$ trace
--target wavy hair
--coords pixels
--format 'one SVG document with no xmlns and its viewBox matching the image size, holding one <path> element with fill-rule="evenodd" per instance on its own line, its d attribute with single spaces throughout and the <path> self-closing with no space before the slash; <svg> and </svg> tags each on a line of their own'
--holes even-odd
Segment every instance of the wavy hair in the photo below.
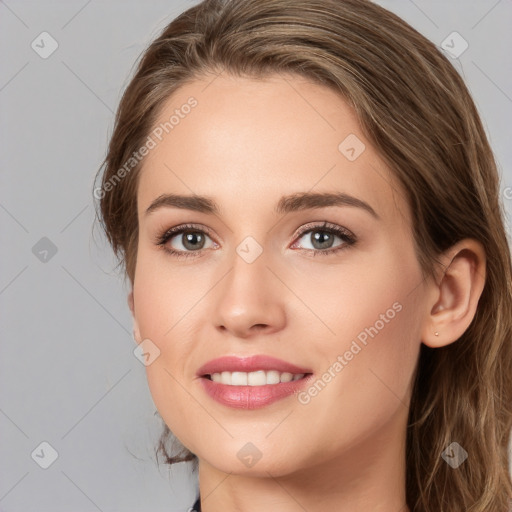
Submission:
<svg viewBox="0 0 512 512">
<path fill-rule="evenodd" d="M 415 512 L 507 512 L 511 503 L 512 485 L 509 470 L 509 446 L 512 423 L 512 276 L 510 248 L 504 224 L 505 212 L 500 197 L 500 182 L 496 163 L 475 104 L 458 72 L 436 46 L 396 15 L 368 0 L 205 0 L 177 16 L 144 51 L 119 104 L 107 154 L 98 174 L 102 172 L 97 213 L 105 234 L 133 287 L 138 241 L 137 191 L 140 162 L 112 186 L 124 163 L 144 144 L 165 102 L 181 85 L 203 76 L 222 73 L 257 78 L 282 73 L 296 75 L 333 89 L 354 108 L 364 133 L 401 183 L 413 216 L 414 242 L 424 276 L 433 275 L 437 256 L 464 237 L 481 241 L 487 252 L 486 282 L 473 321 L 457 342 L 435 350 L 422 344 L 416 369 L 407 430 L 406 455 L 406 495 L 408 507 Z M 454 470 L 439 455 L 454 440 L 470 454 L 467 460 Z M 171 434 L 166 426 L 157 449 L 169 464 L 189 460 L 197 462 L 197 457 L 186 449 L 172 456 L 167 452 L 166 441 Z"/>
</svg>

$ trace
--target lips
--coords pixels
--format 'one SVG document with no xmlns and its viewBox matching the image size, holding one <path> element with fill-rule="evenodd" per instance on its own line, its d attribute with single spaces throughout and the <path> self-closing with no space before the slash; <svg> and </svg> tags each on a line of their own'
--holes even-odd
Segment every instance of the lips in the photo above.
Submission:
<svg viewBox="0 0 512 512">
<path fill-rule="evenodd" d="M 257 409 L 271 404 L 298 392 L 304 387 L 312 374 L 310 369 L 301 367 L 273 357 L 261 355 L 242 358 L 234 356 L 222 357 L 211 361 L 199 368 L 197 374 L 203 390 L 214 400 L 228 407 L 238 409 Z M 251 375 L 258 379 L 263 379 L 263 373 L 267 379 L 251 382 Z"/>
</svg>

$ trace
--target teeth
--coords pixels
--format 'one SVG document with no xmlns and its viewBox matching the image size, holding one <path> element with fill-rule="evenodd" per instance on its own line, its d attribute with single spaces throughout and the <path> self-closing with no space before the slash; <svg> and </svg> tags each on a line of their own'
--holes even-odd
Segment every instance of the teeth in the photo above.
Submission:
<svg viewBox="0 0 512 512">
<path fill-rule="evenodd" d="M 278 384 L 280 381 L 280 373 L 277 371 L 270 371 L 266 372 L 266 383 L 269 384 Z"/>
<path fill-rule="evenodd" d="M 221 373 L 215 373 L 210 376 L 212 381 L 223 384 L 237 386 L 260 386 L 272 384 L 284 383 L 301 379 L 306 374 L 294 374 L 286 372 L 270 371 L 265 371 L 262 370 L 248 373 L 244 372 L 231 372 L 225 371 Z"/>
<path fill-rule="evenodd" d="M 265 371 L 255 371 L 257 372 L 252 372 L 247 374 L 247 384 L 251 386 L 258 386 L 265 385 L 267 382 Z"/>
<path fill-rule="evenodd" d="M 232 373 L 231 374 L 231 385 L 239 386 L 243 386 L 247 385 L 248 381 L 248 374 L 243 372 L 234 372 Z M 222 378 L 224 381 L 224 373 L 223 371 Z"/>
<path fill-rule="evenodd" d="M 285 372 L 286 373 L 282 373 L 280 378 L 281 382 L 288 382 L 292 381 L 293 377 L 293 374 Z"/>
</svg>

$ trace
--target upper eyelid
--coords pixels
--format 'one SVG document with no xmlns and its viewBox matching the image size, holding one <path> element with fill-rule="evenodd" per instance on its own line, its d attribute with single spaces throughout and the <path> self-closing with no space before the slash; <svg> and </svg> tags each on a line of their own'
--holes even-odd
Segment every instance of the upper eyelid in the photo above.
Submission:
<svg viewBox="0 0 512 512">
<path fill-rule="evenodd" d="M 348 233 L 353 234 L 351 230 L 343 226 L 333 223 L 326 221 L 314 221 L 307 223 L 298 230 L 297 234 L 301 235 L 310 230 L 317 229 L 334 230 L 338 230 L 345 231 Z M 318 224 L 318 222 L 323 222 L 322 224 Z"/>
</svg>

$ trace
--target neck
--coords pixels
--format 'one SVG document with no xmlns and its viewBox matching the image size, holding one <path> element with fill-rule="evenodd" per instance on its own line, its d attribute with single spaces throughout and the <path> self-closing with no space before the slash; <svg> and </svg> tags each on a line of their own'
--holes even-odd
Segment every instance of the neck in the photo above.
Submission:
<svg viewBox="0 0 512 512">
<path fill-rule="evenodd" d="M 373 436 L 352 444 L 349 449 L 340 454 L 327 455 L 320 464 L 298 469 L 292 473 L 279 476 L 272 475 L 272 470 L 266 471 L 269 477 L 259 477 L 222 472 L 200 458 L 199 465 L 199 482 L 202 512 L 224 512 L 229 509 L 241 512 L 252 512 L 278 509 L 282 512 L 324 512 L 331 509 L 340 512 L 409 512 L 406 502 L 405 485 L 405 447 L 408 410 L 400 406 L 395 416 Z"/>
</svg>

